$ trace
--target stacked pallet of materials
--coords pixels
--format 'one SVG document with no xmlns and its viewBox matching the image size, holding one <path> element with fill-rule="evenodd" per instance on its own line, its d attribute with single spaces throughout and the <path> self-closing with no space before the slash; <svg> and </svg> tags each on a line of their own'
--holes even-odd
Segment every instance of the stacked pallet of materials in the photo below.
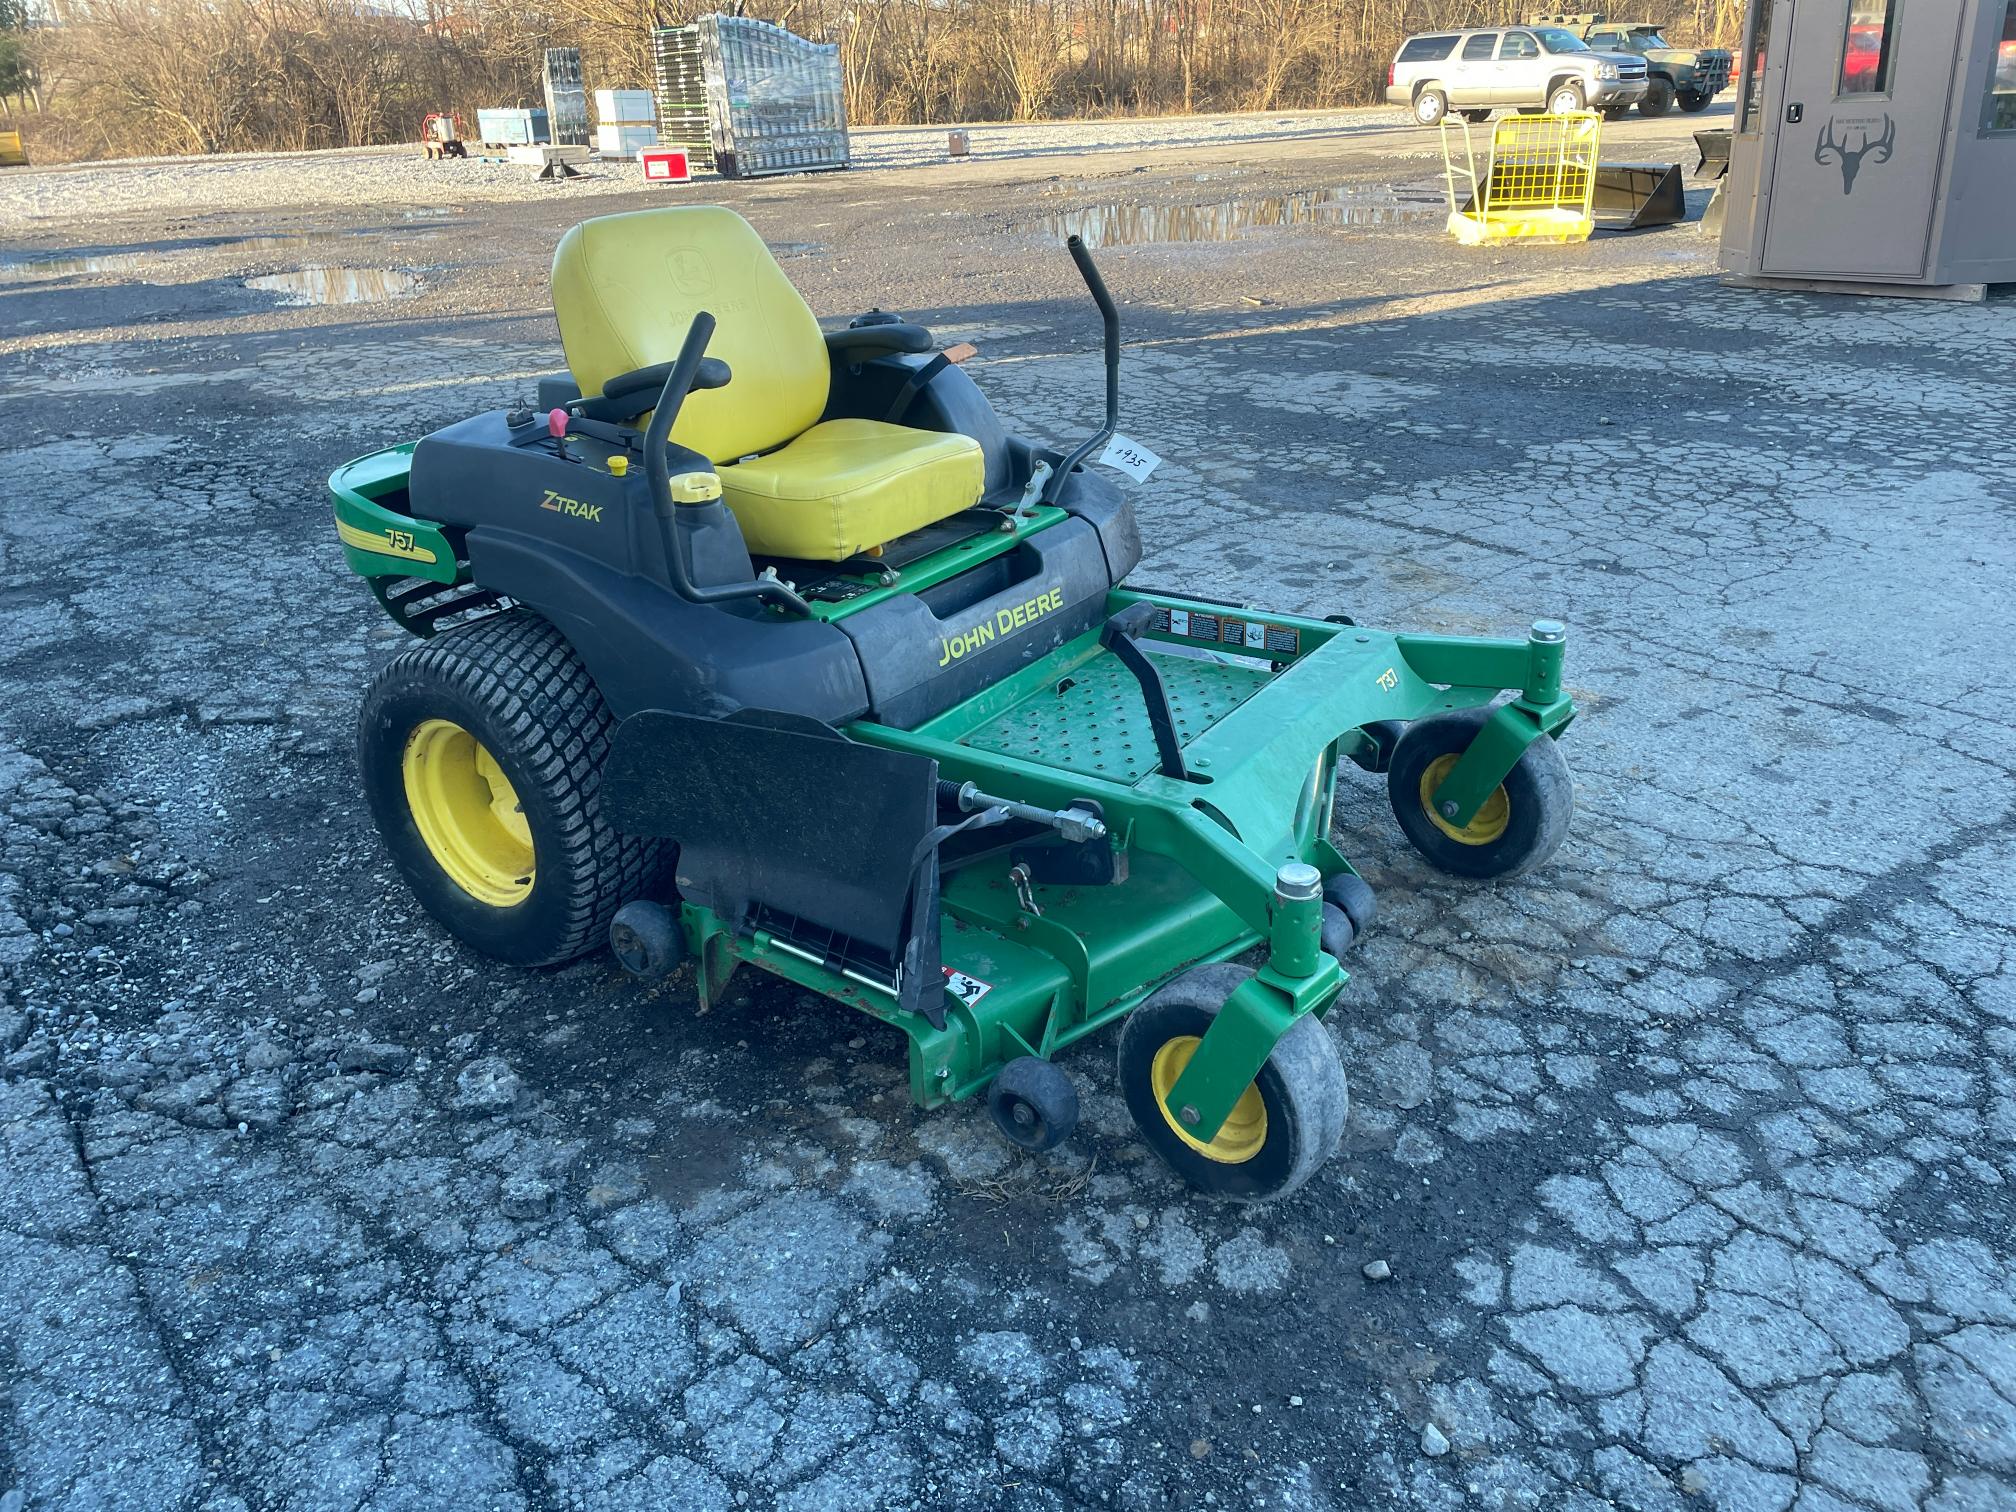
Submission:
<svg viewBox="0 0 2016 1512">
<path fill-rule="evenodd" d="M 693 171 L 710 171 L 715 167 L 704 70 L 697 25 L 653 29 L 653 44 L 660 146 L 686 148 Z"/>
<path fill-rule="evenodd" d="M 597 120 L 595 143 L 598 153 L 605 157 L 634 157 L 639 151 L 659 144 L 652 91 L 633 89 L 602 89 L 595 92 Z"/>
<path fill-rule="evenodd" d="M 706 162 L 728 178 L 846 168 L 849 150 L 838 46 L 811 42 L 773 24 L 746 17 L 707 14 L 688 26 L 654 30 L 661 132 L 664 144 L 690 147 L 696 168 Z"/>
</svg>

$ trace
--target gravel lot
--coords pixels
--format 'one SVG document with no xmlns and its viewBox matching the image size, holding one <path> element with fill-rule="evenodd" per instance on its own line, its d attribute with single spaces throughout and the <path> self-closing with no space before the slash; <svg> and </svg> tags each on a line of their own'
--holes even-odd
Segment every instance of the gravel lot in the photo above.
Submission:
<svg viewBox="0 0 2016 1512">
<path fill-rule="evenodd" d="M 343 151 L 231 155 L 205 160 L 169 158 L 24 170 L 0 175 L 0 224 L 72 223 L 112 213 L 158 207 L 245 209 L 341 206 L 371 207 L 408 199 L 464 204 L 637 193 L 645 185 L 636 162 L 595 162 L 567 184 L 541 183 L 535 172 L 500 160 L 428 161 L 411 146 Z M 1404 138 L 1414 134 L 1388 110 L 1358 110 L 984 125 L 970 128 L 970 163 L 1016 163 L 1025 171 L 1031 160 L 1101 153 L 1172 153 L 1235 146 L 1260 148 L 1373 134 Z M 947 162 L 947 127 L 895 127 L 856 130 L 849 141 L 855 170 L 916 167 Z"/>
<path fill-rule="evenodd" d="M 1396 627 L 1511 632 L 1543 612 L 1569 621 L 1578 827 L 1552 868 L 1496 889 L 1452 885 L 1415 862 L 1373 782 L 1346 785 L 1336 836 L 1382 893 L 1382 917 L 1330 1022 L 1354 1085 L 1346 1147 L 1302 1194 L 1258 1211 L 1193 1202 L 1134 1142 L 1102 1041 L 1069 1056 L 1087 1111 L 1073 1145 L 1043 1163 L 1010 1155 L 977 1107 L 913 1113 L 893 1034 L 749 973 L 732 1003 L 700 1016 L 685 978 L 642 991 L 603 960 L 517 975 L 460 952 L 410 907 L 363 816 L 351 748 L 357 690 L 399 642 L 336 552 L 321 481 L 340 460 L 520 395 L 559 358 L 543 285 L 554 239 L 580 213 L 663 201 L 612 179 L 556 188 L 383 154 L 0 176 L 0 488 L 0 1506 L 5 1512 L 933 1507 L 2009 1510 L 2016 1497 L 2016 871 L 2009 438 L 2016 311 L 1723 291 L 1697 228 L 1501 252 L 1459 250 L 1415 199 L 1440 171 L 1432 137 L 1370 114 L 1105 124 L 976 133 L 977 163 L 931 163 L 933 133 L 861 133 L 866 173 L 696 187 L 750 215 L 823 318 L 883 305 L 982 346 L 977 376 L 1019 428 L 1067 439 L 1097 403 L 1096 323 L 1055 240 L 1060 223 L 1231 225 L 1258 200 L 1330 195 L 1314 223 L 1102 253 L 1128 332 L 1124 427 L 1168 460 L 1136 497 L 1149 546 L 1140 581 Z M 242 280 L 315 265 L 416 275 L 409 293 L 369 304 L 288 306 Z M 1678 157 L 1692 118 L 1622 126 L 1617 155 Z"/>
</svg>

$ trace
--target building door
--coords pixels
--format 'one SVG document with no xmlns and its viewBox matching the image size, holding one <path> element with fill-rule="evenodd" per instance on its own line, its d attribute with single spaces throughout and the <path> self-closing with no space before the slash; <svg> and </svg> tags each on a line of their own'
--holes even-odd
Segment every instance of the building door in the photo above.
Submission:
<svg viewBox="0 0 2016 1512">
<path fill-rule="evenodd" d="M 1761 271 L 1769 274 L 1917 277 L 1925 270 L 1964 0 L 1799 0 L 1791 9 L 1783 95 L 1778 101 Z"/>
</svg>

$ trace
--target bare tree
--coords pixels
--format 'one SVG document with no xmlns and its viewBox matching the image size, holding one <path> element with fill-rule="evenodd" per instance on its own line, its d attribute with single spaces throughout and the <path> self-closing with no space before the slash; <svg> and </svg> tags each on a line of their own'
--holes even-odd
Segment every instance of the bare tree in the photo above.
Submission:
<svg viewBox="0 0 2016 1512">
<path fill-rule="evenodd" d="M 1538 8 L 1531 0 L 745 0 L 234 0 L 42 0 L 48 25 L 27 26 L 25 0 L 0 0 L 0 110 L 35 110 L 20 120 L 40 158 L 364 144 L 414 138 L 426 113 L 454 110 L 472 127 L 479 106 L 537 102 L 542 49 L 552 44 L 581 47 L 590 88 L 653 85 L 652 26 L 684 23 L 706 8 L 743 9 L 840 46 L 847 106 L 853 121 L 956 122 L 1133 112 L 1295 108 L 1377 101 L 1392 53 L 1409 31 L 1521 21 Z M 1733 46 L 1741 24 L 1741 0 L 1662 0 L 1674 40 Z"/>
</svg>

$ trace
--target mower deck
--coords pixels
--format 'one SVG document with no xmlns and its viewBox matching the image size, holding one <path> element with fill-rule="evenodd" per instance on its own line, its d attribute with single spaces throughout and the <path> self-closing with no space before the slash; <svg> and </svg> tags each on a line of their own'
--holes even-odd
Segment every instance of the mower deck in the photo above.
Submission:
<svg viewBox="0 0 2016 1512">
<path fill-rule="evenodd" d="M 1051 1054 L 1119 1017 L 1188 967 L 1239 955 L 1267 941 L 1281 914 L 1274 887 L 1280 867 L 1301 860 L 1331 878 L 1351 868 L 1327 837 L 1338 759 L 1379 767 L 1377 743 L 1363 728 L 1484 704 L 1508 686 L 1543 695 L 1505 705 L 1515 747 L 1492 756 L 1488 794 L 1532 740 L 1565 729 L 1574 707 L 1559 691 L 1560 640 L 1500 641 L 1411 636 L 1116 589 L 1108 611 L 1152 605 L 1156 664 L 1188 772 L 1182 780 L 1163 774 L 1142 685 L 1094 632 L 1071 642 L 997 686 L 908 731 L 862 721 L 846 729 L 853 739 L 935 758 L 944 777 L 1053 807 L 1092 798 L 1130 863 L 1125 879 L 1103 885 L 1012 883 L 1005 865 L 954 868 L 943 887 L 943 961 L 954 1000 L 942 1029 L 899 1009 L 889 985 L 837 969 L 764 930 L 736 934 L 706 910 L 687 908 L 684 921 L 705 1001 L 718 993 L 734 963 L 748 961 L 889 1021 L 909 1036 L 911 1095 L 931 1108 L 982 1090 L 1009 1059 Z M 1229 1010 L 1214 1033 L 1272 1047 L 1271 1015 L 1324 1014 L 1347 977 L 1327 956 L 1252 991 L 1247 1013 Z M 1219 1077 L 1226 1109 L 1257 1067 Z M 1207 1113 L 1197 1125 L 1207 1139 L 1218 1127 Z"/>
</svg>

